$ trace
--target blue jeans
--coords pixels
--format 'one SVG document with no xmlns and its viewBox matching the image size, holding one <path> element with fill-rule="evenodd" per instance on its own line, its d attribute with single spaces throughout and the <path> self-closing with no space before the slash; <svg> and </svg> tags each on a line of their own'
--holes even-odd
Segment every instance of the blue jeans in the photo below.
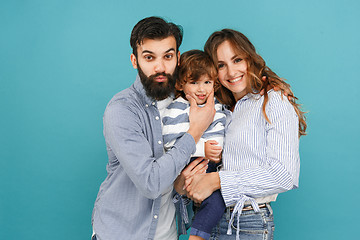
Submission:
<svg viewBox="0 0 360 240">
<path fill-rule="evenodd" d="M 202 202 L 200 207 L 196 209 L 195 214 L 191 226 L 190 235 L 194 235 L 199 236 L 207 240 L 209 239 L 212 230 L 218 223 L 224 214 L 226 207 L 222 196 L 220 190 L 216 190 L 218 191 L 213 192 L 209 197 Z"/>
<path fill-rule="evenodd" d="M 210 236 L 212 230 L 218 223 L 224 214 L 226 208 L 220 189 L 212 193 L 209 197 L 202 202 L 200 207 L 198 207 L 194 210 L 195 215 L 192 221 L 191 226 L 190 235 L 199 236 L 206 240 L 208 240 Z M 214 162 L 209 162 L 207 172 L 216 172 L 218 164 L 212 163 Z M 197 158 L 194 157 L 190 159 L 192 161 Z"/>
<path fill-rule="evenodd" d="M 272 240 L 273 238 L 274 227 L 273 214 L 272 209 L 268 203 L 266 208 L 260 208 L 260 212 L 256 213 L 253 210 L 243 211 L 240 217 L 240 240 Z M 237 222 L 237 215 L 232 225 L 232 235 L 227 235 L 228 226 L 232 212 L 228 209 L 226 209 L 225 213 L 217 226 L 213 228 L 210 240 L 236 240 Z"/>
</svg>

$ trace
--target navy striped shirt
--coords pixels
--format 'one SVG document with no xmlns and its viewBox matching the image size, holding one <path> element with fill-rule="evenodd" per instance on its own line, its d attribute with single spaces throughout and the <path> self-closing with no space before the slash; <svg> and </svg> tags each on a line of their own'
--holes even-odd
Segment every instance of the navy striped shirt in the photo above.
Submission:
<svg viewBox="0 0 360 240">
<path fill-rule="evenodd" d="M 188 131 L 190 124 L 189 120 L 190 102 L 181 97 L 178 97 L 168 106 L 164 112 L 164 116 L 162 116 L 164 147 L 167 152 L 173 146 L 177 139 L 181 137 Z M 224 112 L 223 106 L 215 98 L 215 108 L 216 112 L 213 121 L 208 128 L 203 134 L 196 146 L 196 152 L 191 156 L 198 157 L 205 157 L 204 148 L 204 143 L 208 140 L 213 140 L 217 141 L 219 146 L 223 147 L 223 141 L 225 133 L 226 116 Z"/>
</svg>

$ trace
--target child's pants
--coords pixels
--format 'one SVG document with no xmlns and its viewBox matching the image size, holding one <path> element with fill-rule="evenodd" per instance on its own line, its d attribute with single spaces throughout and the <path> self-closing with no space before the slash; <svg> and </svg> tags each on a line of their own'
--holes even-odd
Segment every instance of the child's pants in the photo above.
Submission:
<svg viewBox="0 0 360 240">
<path fill-rule="evenodd" d="M 226 207 L 222 196 L 220 190 L 216 190 L 218 191 L 213 192 L 210 196 L 201 203 L 200 207 L 196 210 L 194 218 L 191 226 L 190 235 L 194 235 L 202 237 L 206 240 L 210 238 L 211 231 L 218 223 L 222 217 L 225 211 Z M 207 172 L 216 172 L 216 164 L 210 162 L 208 168 Z"/>
</svg>

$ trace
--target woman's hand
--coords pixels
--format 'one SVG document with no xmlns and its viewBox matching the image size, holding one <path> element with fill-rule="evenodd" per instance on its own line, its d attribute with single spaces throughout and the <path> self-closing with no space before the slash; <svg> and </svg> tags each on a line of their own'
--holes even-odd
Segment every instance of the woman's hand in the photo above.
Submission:
<svg viewBox="0 0 360 240">
<path fill-rule="evenodd" d="M 205 173 L 208 167 L 208 163 L 209 161 L 202 158 L 197 158 L 184 168 L 180 174 L 177 178 L 174 183 L 174 187 L 177 192 L 181 195 L 184 195 L 188 193 L 184 189 L 188 186 L 185 183 L 186 179 L 189 179 L 196 174 L 201 174 Z M 189 184 L 192 181 L 188 181 Z"/>
<path fill-rule="evenodd" d="M 219 175 L 218 172 L 213 172 L 211 173 L 197 174 L 186 180 L 186 184 L 187 185 L 186 189 L 187 193 L 187 196 L 193 200 L 194 202 L 199 204 L 208 197 L 216 190 L 221 188 Z M 190 179 L 191 180 L 189 184 L 187 184 L 187 183 Z"/>
</svg>

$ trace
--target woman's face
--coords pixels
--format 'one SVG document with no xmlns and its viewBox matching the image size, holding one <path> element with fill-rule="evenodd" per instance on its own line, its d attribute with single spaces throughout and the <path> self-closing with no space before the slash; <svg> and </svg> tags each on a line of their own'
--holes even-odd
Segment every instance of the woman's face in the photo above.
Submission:
<svg viewBox="0 0 360 240">
<path fill-rule="evenodd" d="M 221 84 L 232 92 L 235 99 L 237 101 L 247 94 L 246 88 L 247 86 L 247 62 L 238 54 L 236 54 L 232 46 L 229 41 L 225 41 L 219 45 L 217 50 L 218 66 L 218 77 Z"/>
</svg>

